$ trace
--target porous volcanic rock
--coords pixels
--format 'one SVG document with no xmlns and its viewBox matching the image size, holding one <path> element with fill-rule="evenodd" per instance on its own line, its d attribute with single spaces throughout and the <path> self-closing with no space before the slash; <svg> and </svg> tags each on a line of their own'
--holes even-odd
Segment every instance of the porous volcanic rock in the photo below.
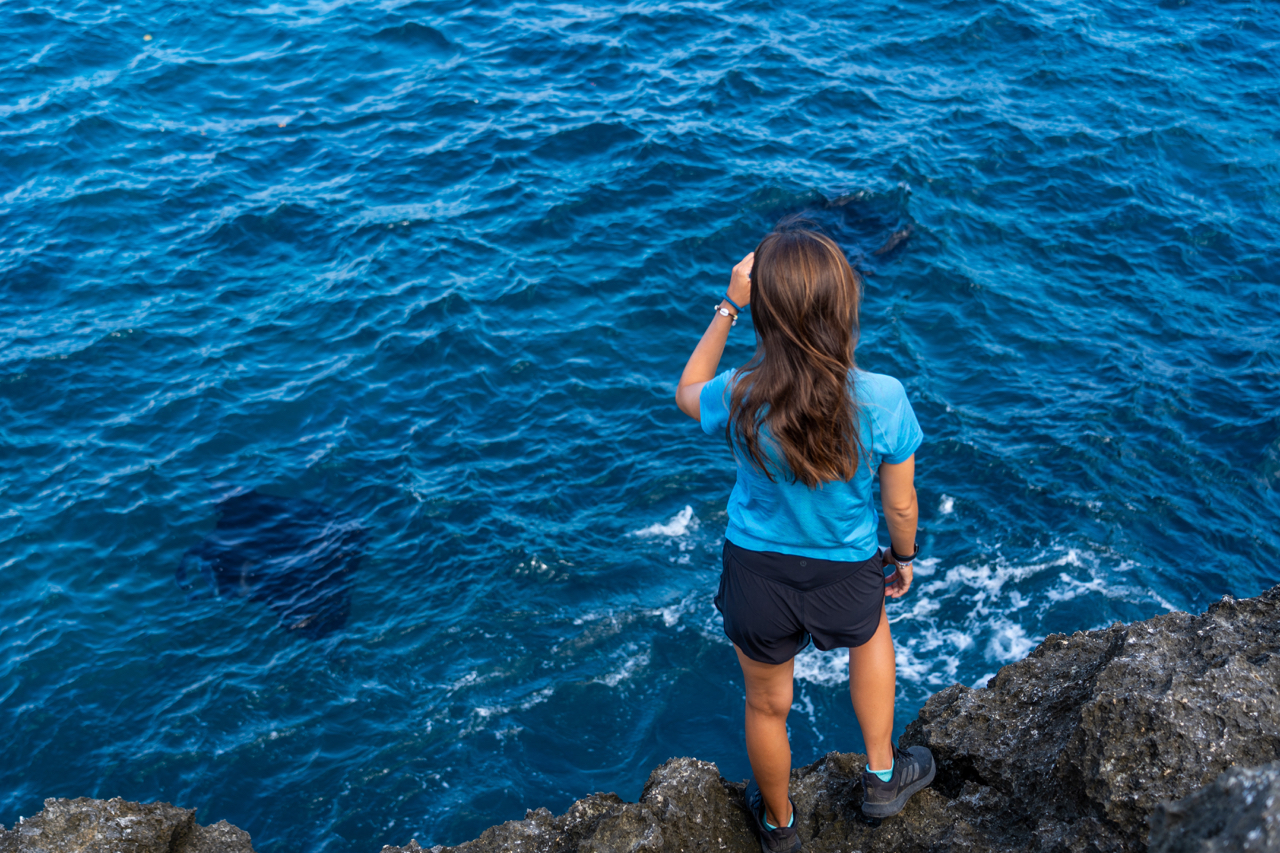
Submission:
<svg viewBox="0 0 1280 853">
<path fill-rule="evenodd" d="M 983 690 L 954 685 L 931 697 L 904 735 L 904 741 L 930 746 L 940 766 L 935 788 L 956 797 L 967 784 L 1008 797 L 1015 809 L 984 821 L 993 839 L 1032 835 L 1044 849 L 1142 850 L 1147 838 L 1148 818 L 1158 803 L 1183 798 L 1233 765 L 1260 765 L 1280 758 L 1280 586 L 1258 597 L 1241 600 L 1226 597 L 1201 614 L 1169 613 L 1127 626 L 1048 637 L 1027 658 L 1002 668 Z"/>
<path fill-rule="evenodd" d="M 248 833 L 224 821 L 205 828 L 194 821 L 195 810 L 179 808 L 166 803 L 139 804 L 116 798 L 105 800 L 79 799 L 45 799 L 43 811 L 33 817 L 22 820 L 10 830 L 0 829 L 0 853 L 254 853 Z"/>
<path fill-rule="evenodd" d="M 1214 845 L 1239 837 L 1275 839 L 1275 777 L 1270 768 L 1234 771 L 1213 780 L 1233 765 L 1260 765 L 1280 759 L 1280 586 L 1251 599 L 1224 598 L 1202 614 L 1171 613 L 1126 626 L 1047 637 L 1026 659 L 1004 667 L 983 689 L 954 685 L 931 697 L 901 741 L 930 747 L 939 765 L 934 785 L 914 796 L 902 813 L 873 827 L 860 819 L 862 755 L 833 753 L 793 772 L 791 789 L 804 848 L 812 853 L 965 851 L 969 853 L 1142 853 L 1147 847 L 1148 819 L 1154 816 L 1159 853 L 1206 853 L 1246 848 Z M 544 853 L 758 851 L 743 799 L 744 784 L 724 781 L 714 764 L 679 757 L 653 771 L 638 803 L 626 803 L 613 794 L 593 794 L 557 817 L 544 808 L 485 831 L 478 839 L 453 847 L 434 846 L 435 853 Z M 1234 812 L 1219 825 L 1201 820 L 1197 797 Z M 413 841 L 406 847 L 385 847 L 382 853 L 419 853 Z"/>
<path fill-rule="evenodd" d="M 1212 782 L 1182 800 L 1157 806 L 1151 817 L 1149 853 L 1277 853 L 1280 849 L 1280 761 L 1256 768 L 1230 768 Z"/>
</svg>

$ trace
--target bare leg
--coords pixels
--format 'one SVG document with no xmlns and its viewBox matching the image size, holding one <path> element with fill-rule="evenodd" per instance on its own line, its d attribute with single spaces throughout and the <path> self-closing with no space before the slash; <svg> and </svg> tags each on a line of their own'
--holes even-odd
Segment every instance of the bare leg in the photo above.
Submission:
<svg viewBox="0 0 1280 853">
<path fill-rule="evenodd" d="M 879 627 L 871 639 L 861 646 L 849 649 L 850 667 L 850 691 L 853 707 L 863 734 L 870 767 L 877 770 L 888 770 L 893 762 L 892 741 L 896 679 L 895 658 L 888 619 L 882 604 Z"/>
<path fill-rule="evenodd" d="M 761 790 L 766 806 L 766 819 L 775 826 L 786 826 L 790 820 L 789 782 L 791 766 L 791 755 L 786 727 L 786 719 L 792 703 L 793 675 L 793 660 L 777 665 L 758 663 L 747 656 L 734 644 L 744 676 L 746 689 L 745 727 L 747 751 L 755 779 Z"/>
</svg>

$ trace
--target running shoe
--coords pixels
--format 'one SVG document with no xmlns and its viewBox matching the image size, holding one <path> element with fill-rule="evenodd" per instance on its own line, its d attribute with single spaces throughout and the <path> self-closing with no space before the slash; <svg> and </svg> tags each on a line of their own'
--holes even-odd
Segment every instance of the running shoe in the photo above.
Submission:
<svg viewBox="0 0 1280 853">
<path fill-rule="evenodd" d="M 755 823 L 760 842 L 762 853 L 801 853 L 802 844 L 794 825 L 794 818 L 791 826 L 768 829 L 765 825 L 765 806 L 762 794 L 756 782 L 753 779 L 746 790 L 746 801 Z M 794 802 L 789 801 L 793 815 L 795 810 Z"/>
<path fill-rule="evenodd" d="M 895 815 L 901 811 L 911 796 L 931 783 L 935 777 L 936 767 L 930 751 L 926 747 L 916 746 L 904 750 L 895 746 L 893 773 L 889 781 L 885 782 L 868 770 L 864 770 L 862 777 L 864 793 L 862 812 L 869 817 L 882 818 Z"/>
</svg>

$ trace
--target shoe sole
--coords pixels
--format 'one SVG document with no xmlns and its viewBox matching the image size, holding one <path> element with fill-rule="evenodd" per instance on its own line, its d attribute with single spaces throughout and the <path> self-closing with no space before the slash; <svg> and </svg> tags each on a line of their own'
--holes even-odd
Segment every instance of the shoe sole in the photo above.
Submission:
<svg viewBox="0 0 1280 853">
<path fill-rule="evenodd" d="M 864 801 L 861 809 L 863 814 L 870 817 L 881 818 L 897 815 L 905 806 L 907 800 L 917 792 L 930 784 L 936 776 L 936 763 L 926 776 L 908 786 L 894 799 L 886 803 L 868 803 Z"/>
<path fill-rule="evenodd" d="M 759 838 L 762 853 L 801 853 L 803 846 L 798 837 L 792 847 L 785 851 L 781 851 L 770 849 L 763 838 Z"/>
<path fill-rule="evenodd" d="M 762 853 L 800 853 L 803 849 L 803 844 L 798 835 L 794 837 L 794 841 L 790 847 L 784 849 L 780 848 L 771 848 L 764 837 L 757 833 L 757 837 L 761 848 Z"/>
</svg>

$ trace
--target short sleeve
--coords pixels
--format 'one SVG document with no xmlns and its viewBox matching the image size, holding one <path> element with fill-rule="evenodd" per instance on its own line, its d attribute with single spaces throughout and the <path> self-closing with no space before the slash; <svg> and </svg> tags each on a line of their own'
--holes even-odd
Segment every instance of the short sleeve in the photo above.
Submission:
<svg viewBox="0 0 1280 853">
<path fill-rule="evenodd" d="M 878 405 L 877 429 L 874 441 L 875 451 L 881 455 L 883 461 L 893 465 L 903 463 L 914 454 L 923 441 L 923 434 L 903 386 L 897 379 L 886 377 L 889 381 L 884 384 L 881 398 L 877 401 Z"/>
<path fill-rule="evenodd" d="M 703 431 L 709 435 L 722 434 L 729 421 L 728 390 L 734 371 L 730 369 L 722 373 L 706 383 L 700 391 L 699 404 L 699 420 Z"/>
</svg>

